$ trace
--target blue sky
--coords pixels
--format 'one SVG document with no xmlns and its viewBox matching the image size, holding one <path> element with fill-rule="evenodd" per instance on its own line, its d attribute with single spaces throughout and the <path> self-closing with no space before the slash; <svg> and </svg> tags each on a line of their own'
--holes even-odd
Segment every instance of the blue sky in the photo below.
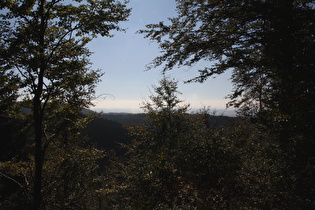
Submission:
<svg viewBox="0 0 315 210">
<path fill-rule="evenodd" d="M 136 30 L 145 29 L 145 25 L 162 21 L 167 22 L 167 17 L 176 17 L 176 5 L 174 0 L 130 0 L 129 7 L 133 8 L 129 21 L 119 24 L 128 30 L 124 33 L 115 33 L 113 38 L 100 37 L 92 41 L 89 46 L 90 50 L 95 53 L 91 57 L 91 61 L 94 69 L 101 69 L 105 74 L 96 89 L 96 95 L 103 95 L 98 100 L 94 101 L 95 105 L 94 110 L 101 110 L 105 112 L 128 112 L 135 113 L 142 112 L 140 107 L 142 102 L 148 99 L 153 91 L 152 85 L 157 85 L 159 80 L 162 78 L 160 67 L 149 71 L 145 71 L 145 66 L 151 62 L 161 52 L 157 44 L 147 39 L 144 39 L 142 34 L 136 34 Z M 225 109 L 225 105 L 228 101 L 225 97 L 231 92 L 232 88 L 228 73 L 219 76 L 214 79 L 210 78 L 204 83 L 183 84 L 183 81 L 190 79 L 197 75 L 198 65 L 193 67 L 185 67 L 169 72 L 167 75 L 179 81 L 179 91 L 183 94 L 179 97 L 191 105 L 191 109 L 197 109 L 208 106 L 212 109 L 220 110 Z M 207 65 L 207 63 L 202 63 L 198 66 Z M 229 114 L 229 109 L 224 113 Z"/>
</svg>

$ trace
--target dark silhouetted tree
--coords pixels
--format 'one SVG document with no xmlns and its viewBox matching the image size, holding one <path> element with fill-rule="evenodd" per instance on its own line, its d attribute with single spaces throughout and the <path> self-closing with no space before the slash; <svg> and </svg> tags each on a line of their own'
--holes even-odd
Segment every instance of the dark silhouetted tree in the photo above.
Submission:
<svg viewBox="0 0 315 210">
<path fill-rule="evenodd" d="M 315 143 L 314 137 L 315 133 L 315 87 L 314 83 L 315 69 L 315 43 L 314 39 L 315 27 L 315 3 L 311 0 L 281 0 L 269 1 L 235 0 L 231 1 L 219 0 L 176 0 L 178 16 L 170 19 L 170 24 L 161 23 L 148 25 L 146 30 L 141 30 L 145 37 L 158 42 L 163 54 L 153 61 L 151 67 L 164 66 L 163 71 L 170 70 L 177 66 L 191 66 L 201 61 L 206 61 L 210 64 L 199 71 L 200 75 L 190 81 L 202 82 L 210 77 L 231 70 L 231 77 L 235 88 L 230 96 L 231 100 L 230 105 L 241 108 L 244 114 L 258 117 L 279 135 L 277 139 L 285 152 L 290 167 L 288 176 L 294 176 L 295 180 L 291 187 L 295 191 L 297 203 L 302 203 L 309 208 L 314 208 L 315 187 L 313 179 L 315 175 L 314 165 Z"/>
<path fill-rule="evenodd" d="M 167 26 L 163 23 L 148 25 L 146 30 L 141 30 L 145 37 L 158 42 L 163 54 L 155 59 L 149 68 L 163 65 L 163 71 L 169 70 L 176 66 L 191 66 L 200 61 L 209 61 L 209 66 L 199 70 L 200 76 L 190 80 L 202 82 L 208 78 L 232 69 L 232 78 L 236 89 L 231 96 L 231 105 L 239 106 L 254 103 L 259 111 L 271 108 L 278 109 L 282 114 L 297 115 L 297 105 L 299 110 L 314 109 L 309 99 L 314 97 L 314 89 L 313 80 L 309 79 L 314 73 L 314 42 L 313 38 L 314 30 L 314 1 L 283 0 L 271 1 L 257 1 L 237 0 L 233 1 L 215 0 L 195 0 L 185 1 L 177 0 L 177 7 L 178 17 L 170 18 L 171 23 Z M 306 102 L 311 106 L 305 106 Z"/>
<path fill-rule="evenodd" d="M 33 194 L 33 209 L 40 209 L 42 201 L 42 182 L 45 154 L 50 144 L 60 132 L 75 120 L 77 114 L 84 108 L 89 107 L 94 96 L 94 88 L 101 75 L 100 71 L 91 70 L 88 57 L 91 53 L 86 46 L 92 39 L 99 35 L 104 36 L 110 36 L 110 30 L 120 30 L 118 23 L 126 20 L 130 12 L 122 2 L 111 0 L 104 1 L 96 0 L 88 1 L 32 0 L 23 1 L 19 0 L 15 1 L 5 0 L 0 5 L 1 12 L 0 19 L 2 28 L 0 57 L 1 71 L 5 71 L 7 76 L 11 74 L 18 77 L 20 81 L 17 85 L 22 94 L 21 100 L 30 101 L 32 120 L 34 131 L 35 155 L 35 172 Z M 52 123 L 58 118 L 59 123 Z"/>
</svg>

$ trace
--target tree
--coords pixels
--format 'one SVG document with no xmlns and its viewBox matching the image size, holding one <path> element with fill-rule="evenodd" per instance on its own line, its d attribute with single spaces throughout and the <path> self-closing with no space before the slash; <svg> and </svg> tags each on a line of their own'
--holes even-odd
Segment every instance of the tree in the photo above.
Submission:
<svg viewBox="0 0 315 210">
<path fill-rule="evenodd" d="M 2 28 L 0 58 L 1 71 L 17 76 L 20 80 L 18 86 L 23 96 L 20 100 L 29 100 L 32 114 L 35 148 L 35 177 L 33 193 L 33 209 L 40 209 L 42 198 L 41 190 L 42 184 L 42 174 L 46 150 L 61 130 L 65 128 L 77 113 L 90 105 L 94 95 L 94 88 L 101 75 L 100 71 L 91 70 L 88 58 L 91 53 L 86 47 L 89 42 L 98 35 L 105 36 L 110 36 L 109 31 L 114 30 L 120 30 L 118 23 L 127 19 L 130 10 L 126 8 L 125 2 L 110 0 L 106 1 L 94 0 L 85 2 L 81 1 L 41 0 L 13 1 L 5 0 L 0 7 L 1 11 L 0 20 Z M 59 119 L 58 126 L 51 127 L 53 119 Z"/>
<path fill-rule="evenodd" d="M 288 163 L 291 163 L 291 172 L 296 178 L 296 195 L 301 202 L 312 206 L 309 201 L 314 199 L 314 182 L 311 181 L 314 176 L 315 120 L 315 107 L 314 102 L 315 94 L 314 77 L 315 73 L 314 62 L 314 52 L 315 44 L 313 35 L 315 31 L 314 20 L 314 0 L 286 0 L 266 1 L 236 0 L 232 1 L 218 0 L 191 0 L 187 1 L 177 0 L 178 17 L 171 18 L 169 26 L 163 23 L 148 25 L 146 30 L 141 30 L 145 37 L 158 42 L 163 53 L 153 61 L 149 68 L 163 66 L 163 72 L 178 66 L 191 66 L 202 60 L 208 62 L 209 66 L 199 70 L 200 75 L 190 80 L 202 82 L 211 77 L 232 69 L 232 79 L 235 88 L 230 95 L 231 101 L 228 105 L 239 107 L 249 114 L 260 117 L 262 121 L 277 133 L 282 149 L 287 153 Z"/>
<path fill-rule="evenodd" d="M 172 154 L 172 150 L 176 147 L 179 135 L 187 128 L 187 123 L 185 126 L 185 117 L 187 117 L 189 105 L 180 105 L 183 101 L 178 98 L 178 94 L 182 94 L 178 90 L 177 82 L 171 80 L 167 78 L 163 78 L 159 83 L 159 86 L 154 86 L 154 90 L 157 95 L 150 95 L 150 101 L 144 102 L 142 107 L 147 114 L 149 119 L 153 120 L 151 125 L 155 130 L 156 139 L 159 139 L 159 143 L 154 141 L 151 143 L 157 143 L 156 147 L 160 147 Z"/>
<path fill-rule="evenodd" d="M 155 59 L 149 68 L 164 65 L 163 71 L 169 70 L 176 66 L 190 66 L 202 60 L 209 61 L 209 66 L 199 70 L 200 75 L 190 81 L 201 82 L 214 75 L 223 73 L 229 69 L 233 70 L 232 77 L 235 87 L 234 93 L 230 95 L 232 100 L 231 105 L 239 106 L 249 101 L 256 101 L 259 105 L 260 109 L 264 110 L 276 105 L 280 111 L 288 114 L 294 112 L 288 103 L 298 105 L 303 110 L 301 99 L 302 95 L 304 101 L 314 96 L 313 82 L 309 80 L 309 76 L 314 74 L 313 66 L 314 62 L 314 42 L 312 35 L 315 29 L 312 23 L 314 19 L 314 1 L 287 1 L 283 0 L 273 1 L 257 1 L 237 0 L 233 1 L 201 0 L 182 1 L 178 0 L 177 5 L 178 17 L 170 19 L 171 25 L 166 25 L 162 23 L 148 25 L 146 30 L 141 30 L 140 33 L 144 33 L 146 37 L 158 42 L 162 50 L 163 54 Z M 298 94 L 308 92 L 307 96 Z"/>
<path fill-rule="evenodd" d="M 120 157 L 111 158 L 111 164 L 105 176 L 105 185 L 101 191 L 104 195 L 103 201 L 107 201 L 107 208 L 116 209 L 141 209 L 145 208 L 156 209 L 202 209 L 212 207 L 227 206 L 215 200 L 217 197 L 224 196 L 230 192 L 222 190 L 222 186 L 227 187 L 233 176 L 238 165 L 232 166 L 238 161 L 233 161 L 232 154 L 227 148 L 221 149 L 226 145 L 219 143 L 215 145 L 212 136 L 199 116 L 188 114 L 189 105 L 182 105 L 182 100 L 178 98 L 177 82 L 164 77 L 159 83 L 159 86 L 154 86 L 154 94 L 150 95 L 150 100 L 143 103 L 143 107 L 147 114 L 147 124 L 129 127 L 134 140 L 131 144 L 123 145 L 127 153 Z"/>
<path fill-rule="evenodd" d="M 175 192 L 174 185 L 176 169 L 173 161 L 178 155 L 179 148 L 181 144 L 186 144 L 184 137 L 192 128 L 190 125 L 191 120 L 187 112 L 189 105 L 180 106 L 182 101 L 178 98 L 177 82 L 164 78 L 159 82 L 159 86 L 154 86 L 154 94 L 150 95 L 150 100 L 143 103 L 143 108 L 146 112 L 147 122 L 143 125 L 136 125 L 129 128 L 130 135 L 135 139 L 132 143 L 124 146 L 126 153 L 124 156 L 111 159 L 111 165 L 109 170 L 106 175 L 106 186 L 104 186 L 103 193 L 107 196 L 103 199 L 108 201 L 109 208 L 119 209 L 124 208 L 160 208 L 164 205 L 166 207 L 172 207 L 175 201 Z"/>
</svg>

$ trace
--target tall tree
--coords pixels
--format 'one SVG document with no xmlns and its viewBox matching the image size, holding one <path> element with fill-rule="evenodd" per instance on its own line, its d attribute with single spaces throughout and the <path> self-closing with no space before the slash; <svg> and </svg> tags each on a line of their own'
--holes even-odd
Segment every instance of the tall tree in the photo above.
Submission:
<svg viewBox="0 0 315 210">
<path fill-rule="evenodd" d="M 211 76 L 232 70 L 232 79 L 235 88 L 230 96 L 231 100 L 230 105 L 240 107 L 248 113 L 253 113 L 257 116 L 263 116 L 264 121 L 273 124 L 279 135 L 283 148 L 288 154 L 288 162 L 292 163 L 291 172 L 295 173 L 297 181 L 295 187 L 298 197 L 306 203 L 310 200 L 314 200 L 314 186 L 311 181 L 315 174 L 314 167 L 315 142 L 314 138 L 315 112 L 315 87 L 314 83 L 315 69 L 315 43 L 314 39 L 315 27 L 314 23 L 315 17 L 315 2 L 311 0 L 277 0 L 273 1 L 255 0 L 234 0 L 230 1 L 222 0 L 177 0 L 178 17 L 171 18 L 169 26 L 163 23 L 148 25 L 146 30 L 139 31 L 147 37 L 158 42 L 163 53 L 153 61 L 151 67 L 163 65 L 164 71 L 169 70 L 176 66 L 191 66 L 200 61 L 208 61 L 209 66 L 199 70 L 200 75 L 190 81 L 202 82 Z"/>
<path fill-rule="evenodd" d="M 0 60 L 1 70 L 17 75 L 21 81 L 19 84 L 20 90 L 24 94 L 22 99 L 31 101 L 32 116 L 33 120 L 35 149 L 35 176 L 33 198 L 33 209 L 40 209 L 42 197 L 41 191 L 42 173 L 46 150 L 60 130 L 64 128 L 69 120 L 84 108 L 89 107 L 94 96 L 94 88 L 101 75 L 100 71 L 91 70 L 88 57 L 91 53 L 86 46 L 90 41 L 98 35 L 105 36 L 110 36 L 109 31 L 114 30 L 123 30 L 118 26 L 118 22 L 127 20 L 130 10 L 126 8 L 126 2 L 111 0 L 91 0 L 87 1 L 75 0 L 71 1 L 53 0 L 19 0 L 15 1 L 5 0 L 0 5 L 1 12 L 0 19 L 2 27 L 1 41 Z M 53 127 L 48 127 L 54 117 L 61 117 L 65 122 Z M 57 113 L 67 113 L 65 116 Z"/>
<path fill-rule="evenodd" d="M 231 105 L 239 106 L 247 104 L 257 104 L 260 111 L 271 108 L 278 109 L 283 114 L 291 114 L 298 109 L 305 110 L 305 106 L 313 110 L 314 106 L 309 100 L 314 97 L 314 84 L 311 78 L 314 74 L 314 42 L 313 35 L 315 30 L 314 23 L 314 0 L 289 0 L 265 1 L 235 0 L 231 1 L 219 0 L 191 0 L 187 1 L 177 0 L 177 7 L 178 17 L 170 19 L 171 23 L 167 25 L 163 23 L 148 25 L 146 30 L 139 31 L 147 37 L 158 42 L 163 53 L 153 61 L 149 68 L 164 65 L 164 71 L 169 70 L 176 66 L 190 66 L 202 60 L 209 62 L 209 66 L 199 70 L 200 75 L 190 81 L 202 82 L 213 75 L 220 74 L 232 68 L 232 78 L 235 88 L 231 96 Z"/>
</svg>

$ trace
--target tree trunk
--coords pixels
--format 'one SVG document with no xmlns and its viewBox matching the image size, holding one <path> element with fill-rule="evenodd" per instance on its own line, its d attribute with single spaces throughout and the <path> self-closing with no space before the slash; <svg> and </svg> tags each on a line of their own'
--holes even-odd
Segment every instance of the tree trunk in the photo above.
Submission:
<svg viewBox="0 0 315 210">
<path fill-rule="evenodd" d="M 44 81 L 44 74 L 46 69 L 45 56 L 45 37 L 46 21 L 44 11 L 45 4 L 45 0 L 40 0 L 39 11 L 40 25 L 38 33 L 39 57 L 39 69 L 38 82 L 37 86 L 34 91 L 33 108 L 33 113 L 35 136 L 35 173 L 33 201 L 33 206 L 34 210 L 38 210 L 41 209 L 42 201 L 42 195 L 41 191 L 42 185 L 42 175 L 44 160 L 44 151 L 42 145 L 43 131 L 43 127 L 44 107 L 42 107 L 42 103 L 41 99 L 43 91 Z"/>
<path fill-rule="evenodd" d="M 38 110 L 38 106 L 36 102 L 34 100 L 34 117 L 35 137 L 35 172 L 33 202 L 33 206 L 35 210 L 36 210 L 40 209 L 42 197 L 41 193 L 42 177 L 43 162 L 42 145 L 42 121 L 40 113 Z"/>
</svg>

